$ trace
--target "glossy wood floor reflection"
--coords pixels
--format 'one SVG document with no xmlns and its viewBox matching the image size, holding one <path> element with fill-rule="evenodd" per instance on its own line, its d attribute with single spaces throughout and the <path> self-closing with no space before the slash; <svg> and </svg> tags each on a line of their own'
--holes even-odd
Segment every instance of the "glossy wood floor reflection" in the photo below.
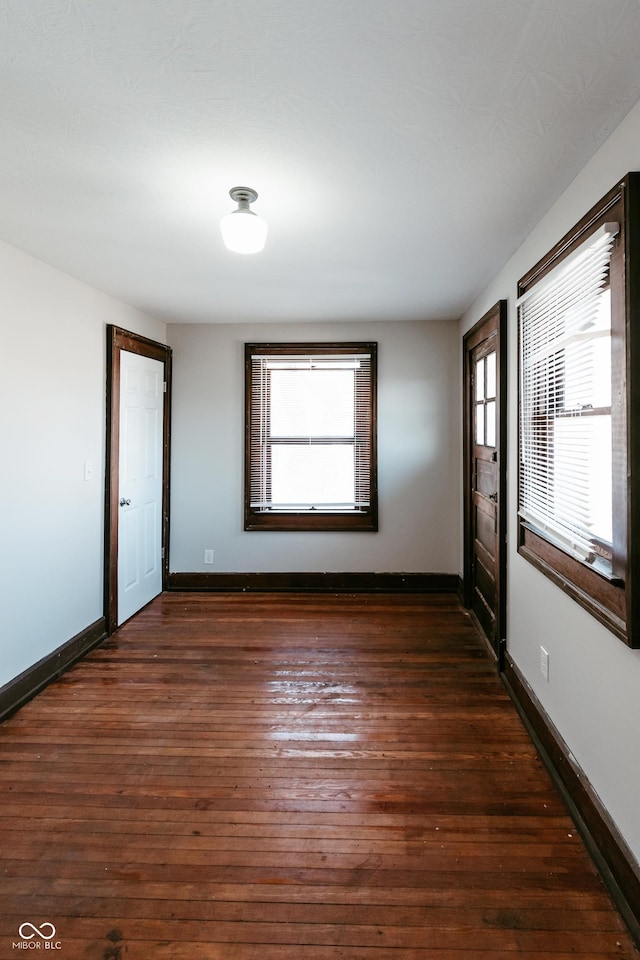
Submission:
<svg viewBox="0 0 640 960">
<path fill-rule="evenodd" d="M 0 727 L 0 959 L 17 958 L 21 949 L 66 960 L 511 960 L 598 960 L 638 956 L 466 615 L 453 597 L 171 594 L 160 597 L 89 656 Z"/>
</svg>

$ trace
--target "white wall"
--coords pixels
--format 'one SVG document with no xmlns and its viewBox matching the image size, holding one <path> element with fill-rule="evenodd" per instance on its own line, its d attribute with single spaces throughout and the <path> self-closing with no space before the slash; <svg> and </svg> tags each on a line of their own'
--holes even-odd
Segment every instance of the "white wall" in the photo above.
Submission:
<svg viewBox="0 0 640 960">
<path fill-rule="evenodd" d="M 111 323 L 164 342 L 166 326 L 7 245 L 0 243 L 0 416 L 1 420 L 0 521 L 0 687 L 103 616 L 103 532 L 106 324 Z M 93 480 L 84 481 L 84 463 L 93 465 Z"/>
<path fill-rule="evenodd" d="M 460 388 L 458 328 L 453 322 L 376 323 L 371 322 L 303 325 L 169 325 L 168 342 L 174 351 L 171 499 L 171 571 L 248 572 L 364 571 L 458 573 L 460 473 Z M 244 342 L 298 340 L 374 340 L 378 342 L 379 533 L 284 533 L 243 531 L 244 371 Z M 215 549 L 215 565 L 203 565 L 204 548 Z"/>
<path fill-rule="evenodd" d="M 546 253 L 592 206 L 629 171 L 640 170 L 640 103 L 628 116 L 542 220 L 514 256 L 461 320 L 462 334 L 473 325 L 495 301 L 504 297 L 509 299 L 509 527 L 507 640 L 509 653 L 526 678 L 585 773 L 638 860 L 640 861 L 640 819 L 637 799 L 640 794 L 640 652 L 630 650 L 516 553 L 517 465 L 517 323 L 515 303 L 517 280 Z M 547 683 L 539 671 L 539 648 L 542 643 L 550 655 L 550 677 Z"/>
</svg>

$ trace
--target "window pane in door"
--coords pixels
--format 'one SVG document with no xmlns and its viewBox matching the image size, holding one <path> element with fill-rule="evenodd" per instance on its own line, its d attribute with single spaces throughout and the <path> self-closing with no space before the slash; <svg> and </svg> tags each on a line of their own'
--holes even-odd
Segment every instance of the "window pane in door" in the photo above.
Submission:
<svg viewBox="0 0 640 960">
<path fill-rule="evenodd" d="M 496 395 L 496 353 L 492 352 L 486 356 L 486 398 L 494 398 Z"/>
<path fill-rule="evenodd" d="M 484 357 L 479 360 L 475 361 L 475 396 L 476 400 L 483 400 L 485 396 L 485 379 L 484 372 L 485 374 Z"/>
<path fill-rule="evenodd" d="M 490 447 L 495 447 L 496 443 L 496 400 L 491 400 L 486 403 L 486 437 L 485 444 Z"/>
<path fill-rule="evenodd" d="M 484 403 L 475 404 L 475 442 L 479 445 L 484 445 L 485 441 Z"/>
</svg>

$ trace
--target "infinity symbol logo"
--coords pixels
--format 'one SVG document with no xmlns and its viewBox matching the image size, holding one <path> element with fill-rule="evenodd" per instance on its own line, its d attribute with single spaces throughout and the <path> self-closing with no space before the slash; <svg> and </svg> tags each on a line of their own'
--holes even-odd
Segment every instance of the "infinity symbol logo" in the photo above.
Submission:
<svg viewBox="0 0 640 960">
<path fill-rule="evenodd" d="M 19 936 L 24 940 L 31 940 L 34 936 L 38 936 L 45 940 L 50 940 L 56 935 L 56 929 L 53 924 L 46 922 L 42 924 L 40 928 L 37 927 L 30 922 L 22 923 L 19 929 Z M 51 932 L 49 933 L 44 932 L 46 927 Z M 25 932 L 30 929 L 30 930 L 34 932 L 30 933 Z"/>
</svg>

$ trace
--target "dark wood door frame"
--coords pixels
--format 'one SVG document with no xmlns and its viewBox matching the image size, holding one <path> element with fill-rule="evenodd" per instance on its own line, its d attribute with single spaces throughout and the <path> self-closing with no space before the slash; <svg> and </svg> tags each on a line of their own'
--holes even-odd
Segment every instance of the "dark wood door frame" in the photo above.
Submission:
<svg viewBox="0 0 640 960">
<path fill-rule="evenodd" d="M 496 626 L 498 670 L 503 672 L 506 643 L 506 552 L 507 436 L 507 300 L 499 300 L 463 337 L 463 428 L 464 442 L 463 459 L 464 481 L 464 534 L 463 601 L 468 610 L 472 605 L 472 560 L 473 556 L 472 493 L 472 431 L 473 427 L 470 360 L 473 349 L 487 337 L 487 330 L 494 326 L 497 334 L 497 431 L 496 442 L 498 458 L 498 485 L 497 524 L 498 542 Z"/>
<path fill-rule="evenodd" d="M 120 384 L 120 351 L 126 351 L 163 362 L 165 389 L 163 415 L 163 481 L 162 504 L 162 582 L 165 590 L 169 568 L 169 473 L 170 439 L 171 375 L 172 350 L 165 345 L 109 324 L 107 330 L 106 424 L 106 451 L 104 579 L 104 612 L 108 636 L 114 631 L 118 624 L 118 540 Z"/>
</svg>

